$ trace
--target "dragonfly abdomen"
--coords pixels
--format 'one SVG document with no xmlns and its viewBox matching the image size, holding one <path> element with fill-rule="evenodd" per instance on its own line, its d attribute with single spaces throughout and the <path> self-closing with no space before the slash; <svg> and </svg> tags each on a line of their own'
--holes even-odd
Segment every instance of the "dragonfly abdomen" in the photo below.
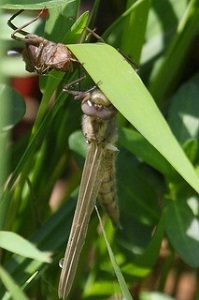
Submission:
<svg viewBox="0 0 199 300">
<path fill-rule="evenodd" d="M 119 219 L 119 211 L 117 201 L 116 181 L 115 178 L 116 178 L 115 173 L 115 152 L 110 150 L 107 150 L 104 161 L 105 163 L 103 177 L 99 191 L 98 196 L 100 203 L 110 217 L 113 224 L 121 229 L 121 225 Z"/>
</svg>

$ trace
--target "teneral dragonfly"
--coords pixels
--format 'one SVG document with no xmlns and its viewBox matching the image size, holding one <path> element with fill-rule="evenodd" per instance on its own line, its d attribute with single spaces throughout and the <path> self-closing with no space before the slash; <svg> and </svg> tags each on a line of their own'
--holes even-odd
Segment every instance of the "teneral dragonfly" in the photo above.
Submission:
<svg viewBox="0 0 199 300">
<path fill-rule="evenodd" d="M 102 205 L 106 210 L 111 218 L 113 223 L 120 228 L 119 215 L 116 198 L 115 175 L 115 154 L 117 150 L 115 143 L 117 139 L 116 116 L 116 110 L 115 108 L 100 90 L 95 88 L 83 93 L 79 92 L 75 92 L 75 99 L 82 99 L 82 104 L 81 105 L 83 113 L 82 126 L 84 135 L 89 145 L 86 159 L 83 171 L 75 213 L 64 258 L 63 260 L 58 293 L 60 298 L 65 299 L 69 293 L 73 283 L 80 255 L 81 250 L 83 246 L 90 218 L 95 205 L 97 195 L 98 195 Z"/>
<path fill-rule="evenodd" d="M 37 20 L 43 12 L 43 9 L 38 15 L 38 16 L 29 22 L 17 28 L 12 22 L 19 14 L 23 12 L 23 10 L 20 10 L 14 14 L 8 21 L 8 25 L 14 30 L 11 36 L 14 39 L 25 43 L 25 47 L 22 53 L 23 59 L 26 64 L 26 70 L 29 72 L 37 72 L 38 74 L 42 74 L 46 73 L 51 70 L 65 71 L 72 71 L 73 67 L 72 63 L 78 61 L 72 57 L 72 53 L 69 50 L 64 44 L 60 43 L 55 43 L 48 40 L 35 34 L 31 34 L 23 30 L 23 29 Z M 17 36 L 16 33 L 20 33 L 23 37 Z"/>
</svg>

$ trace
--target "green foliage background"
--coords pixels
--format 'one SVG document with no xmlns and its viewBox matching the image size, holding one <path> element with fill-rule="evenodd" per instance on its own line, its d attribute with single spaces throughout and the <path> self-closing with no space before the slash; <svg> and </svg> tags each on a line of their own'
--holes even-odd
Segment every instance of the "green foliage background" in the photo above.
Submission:
<svg viewBox="0 0 199 300">
<path fill-rule="evenodd" d="M 137 297 L 142 300 L 151 299 L 158 295 L 159 299 L 171 299 L 163 293 L 171 268 L 175 267 L 176 255 L 182 265 L 192 266 L 192 275 L 197 276 L 196 269 L 199 264 L 199 207 L 198 197 L 199 187 L 198 170 L 199 154 L 198 147 L 199 111 L 198 107 L 199 89 L 199 77 L 197 66 L 190 67 L 190 53 L 194 53 L 194 46 L 199 27 L 199 1 L 172 0 L 168 1 L 128 0 L 125 7 L 118 1 L 111 1 L 118 16 L 103 32 L 102 36 L 107 44 L 91 43 L 79 43 L 85 24 L 94 28 L 99 10 L 100 1 L 94 1 L 93 9 L 79 14 L 81 1 L 29 1 L 5 1 L 1 6 L 1 64 L 0 157 L 1 166 L 0 171 L 1 194 L 0 205 L 0 245 L 1 249 L 0 286 L 0 299 L 57 299 L 57 288 L 60 274 L 59 261 L 63 256 L 72 220 L 85 153 L 85 146 L 81 131 L 81 111 L 78 103 L 61 91 L 64 86 L 79 76 L 78 69 L 66 74 L 54 71 L 40 78 L 40 89 L 42 93 L 42 99 L 32 131 L 15 142 L 10 142 L 11 130 L 23 116 L 25 110 L 23 98 L 8 85 L 8 76 L 27 75 L 22 58 L 5 57 L 5 50 L 17 45 L 10 37 L 11 31 L 6 24 L 11 10 L 23 9 L 28 10 L 41 9 L 45 7 L 49 9 L 49 17 L 45 23 L 35 23 L 27 30 L 45 37 L 52 41 L 66 44 L 82 64 L 92 80 L 97 84 L 118 110 L 118 147 L 120 151 L 117 158 L 117 171 L 118 199 L 123 230 L 114 229 L 106 217 L 103 224 L 108 241 L 109 254 L 114 253 L 119 269 L 114 259 L 110 260 L 104 238 L 99 229 L 97 214 L 93 214 L 70 299 L 107 299 L 115 294 L 129 300 L 121 272 L 134 297 L 134 284 L 141 284 L 160 262 L 160 251 L 163 240 L 167 240 L 169 253 L 160 266 L 161 271 L 158 285 L 145 293 L 139 292 Z M 48 204 L 56 183 L 59 179 L 63 179 L 67 187 L 57 206 L 53 211 Z M 119 53 L 122 52 L 139 66 L 138 74 L 123 56 Z M 30 17 L 24 13 L 16 21 L 17 27 L 25 23 Z M 81 89 L 89 88 L 93 83 L 88 77 Z M 56 100 L 52 107 L 49 102 L 56 89 Z M 116 270 L 117 278 L 112 271 Z"/>
</svg>

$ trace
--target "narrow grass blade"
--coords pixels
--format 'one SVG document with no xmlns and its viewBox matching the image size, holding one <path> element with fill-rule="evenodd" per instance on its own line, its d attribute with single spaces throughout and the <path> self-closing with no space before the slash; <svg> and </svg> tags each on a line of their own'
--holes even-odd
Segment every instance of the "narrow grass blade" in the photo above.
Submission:
<svg viewBox="0 0 199 300">
<path fill-rule="evenodd" d="M 19 286 L 12 280 L 11 276 L 7 273 L 5 269 L 3 269 L 0 265 L 0 276 L 1 280 L 7 289 L 10 293 L 12 297 L 13 300 L 29 300 L 25 294 L 23 292 Z"/>
<path fill-rule="evenodd" d="M 104 238 L 107 248 L 110 258 L 112 265 L 114 269 L 116 275 L 121 288 L 122 293 L 125 300 L 133 300 L 133 299 L 129 291 L 124 278 L 116 261 L 113 253 L 109 243 L 103 226 L 99 212 L 96 206 L 95 207 L 95 208 L 100 224 Z"/>
</svg>

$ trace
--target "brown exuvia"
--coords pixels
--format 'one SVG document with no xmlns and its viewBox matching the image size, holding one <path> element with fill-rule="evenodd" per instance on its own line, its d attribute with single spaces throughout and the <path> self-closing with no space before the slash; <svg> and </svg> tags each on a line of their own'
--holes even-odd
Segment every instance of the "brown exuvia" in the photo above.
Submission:
<svg viewBox="0 0 199 300">
<path fill-rule="evenodd" d="M 12 16 L 8 21 L 8 25 L 14 30 L 11 36 L 14 39 L 25 43 L 25 47 L 22 53 L 24 60 L 26 64 L 26 70 L 30 72 L 37 72 L 38 74 L 42 74 L 46 73 L 51 70 L 66 71 L 72 71 L 73 67 L 73 63 L 78 61 L 72 57 L 72 53 L 69 50 L 64 44 L 60 43 L 55 43 L 48 40 L 35 34 L 31 34 L 23 30 L 21 30 L 34 22 L 39 18 L 43 11 L 40 12 L 38 16 L 29 22 L 17 28 L 11 21 L 17 17 L 23 10 L 20 10 Z M 15 34 L 19 33 L 25 37 L 20 37 Z"/>
</svg>

